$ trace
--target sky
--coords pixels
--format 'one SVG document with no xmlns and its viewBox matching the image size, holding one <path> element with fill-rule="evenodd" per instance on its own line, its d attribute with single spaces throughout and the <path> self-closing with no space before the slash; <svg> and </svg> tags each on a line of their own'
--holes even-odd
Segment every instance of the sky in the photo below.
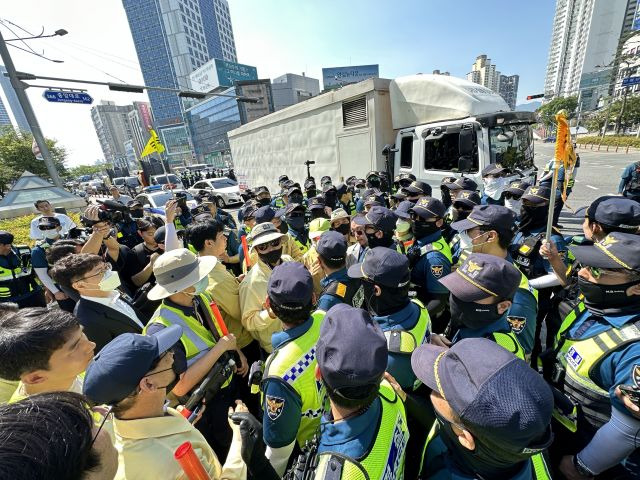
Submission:
<svg viewBox="0 0 640 480">
<path fill-rule="evenodd" d="M 302 73 L 321 80 L 321 68 L 379 63 L 381 77 L 390 78 L 419 73 L 430 73 L 436 68 L 464 78 L 478 55 L 487 54 L 503 75 L 520 74 L 518 103 L 526 102 L 526 95 L 542 93 L 555 4 L 555 0 L 482 0 L 443 1 L 439 0 L 322 0 L 228 0 L 239 62 L 257 67 L 259 78 L 274 78 L 285 73 Z M 41 54 L 65 63 L 55 63 L 13 48 L 9 48 L 17 70 L 45 76 L 141 84 L 143 81 L 124 9 L 120 0 L 87 1 L 83 0 L 21 0 L 3 1 L 0 28 L 5 39 L 16 37 L 9 28 L 21 37 L 27 35 L 7 20 L 34 34 L 49 33 L 63 27 L 70 33 L 66 36 L 28 41 L 29 46 Z M 29 88 L 28 94 L 45 136 L 54 138 L 68 150 L 68 166 L 88 165 L 103 157 L 90 116 L 90 106 L 84 105 L 48 103 L 42 96 L 43 89 Z M 119 104 L 148 100 L 145 94 L 118 93 L 109 91 L 106 87 L 74 85 L 78 88 L 86 88 L 96 104 L 101 100 L 111 100 Z M 31 84 L 58 86 L 62 83 L 40 80 Z M 22 42 L 10 42 L 18 47 L 27 48 Z"/>
</svg>

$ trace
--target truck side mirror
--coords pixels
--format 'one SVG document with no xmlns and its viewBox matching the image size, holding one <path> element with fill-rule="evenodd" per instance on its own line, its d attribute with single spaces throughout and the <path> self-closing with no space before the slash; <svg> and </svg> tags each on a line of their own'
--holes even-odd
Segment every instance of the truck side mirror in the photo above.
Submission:
<svg viewBox="0 0 640 480">
<path fill-rule="evenodd" d="M 459 135 L 459 155 L 462 157 L 471 157 L 473 153 L 473 138 L 474 132 L 472 128 L 461 128 Z"/>
<path fill-rule="evenodd" d="M 468 156 L 460 156 L 458 162 L 458 172 L 462 173 L 466 172 L 470 172 L 472 167 L 472 162 L 470 157 Z"/>
</svg>

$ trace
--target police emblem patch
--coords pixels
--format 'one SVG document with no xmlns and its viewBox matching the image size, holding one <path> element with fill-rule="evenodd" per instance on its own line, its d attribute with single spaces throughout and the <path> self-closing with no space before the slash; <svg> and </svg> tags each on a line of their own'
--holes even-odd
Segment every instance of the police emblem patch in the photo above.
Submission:
<svg viewBox="0 0 640 480">
<path fill-rule="evenodd" d="M 575 347 L 572 346 L 565 355 L 565 358 L 569 365 L 570 365 L 575 369 L 577 369 L 581 363 L 582 363 L 583 359 L 580 354 L 576 351 Z"/>
<path fill-rule="evenodd" d="M 632 376 L 633 382 L 634 383 L 636 387 L 640 388 L 640 365 L 634 365 L 632 372 Z"/>
<path fill-rule="evenodd" d="M 513 316 L 508 316 L 507 319 L 508 322 L 511 327 L 512 331 L 517 334 L 521 333 L 523 331 L 526 324 L 526 319 L 525 317 Z"/>
<path fill-rule="evenodd" d="M 442 276 L 443 272 L 443 265 L 433 265 L 430 267 L 431 271 L 431 272 L 435 278 L 439 278 Z"/>
<path fill-rule="evenodd" d="M 282 414 L 283 408 L 285 404 L 285 400 L 283 398 L 267 395 L 266 396 L 266 409 L 268 417 L 273 421 L 275 421 Z"/>
</svg>

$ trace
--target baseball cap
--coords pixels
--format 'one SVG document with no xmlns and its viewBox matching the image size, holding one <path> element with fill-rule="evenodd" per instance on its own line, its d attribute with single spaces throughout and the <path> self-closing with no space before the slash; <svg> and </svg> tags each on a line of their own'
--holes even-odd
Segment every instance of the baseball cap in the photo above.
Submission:
<svg viewBox="0 0 640 480">
<path fill-rule="evenodd" d="M 623 269 L 640 271 L 640 236 L 634 234 L 618 232 L 611 232 L 602 240 L 592 245 L 574 246 L 569 246 L 569 248 L 576 258 L 581 264 L 593 267 L 612 269 Z"/>
<path fill-rule="evenodd" d="M 296 203 L 290 203 L 286 205 L 284 213 L 286 215 L 288 215 L 297 210 L 303 213 L 304 213 L 305 208 L 302 204 Z"/>
<path fill-rule="evenodd" d="M 337 192 L 338 196 L 339 197 L 347 193 L 348 191 L 348 186 L 344 183 L 340 183 L 335 187 Z"/>
<path fill-rule="evenodd" d="M 133 200 L 129 202 L 128 202 L 127 206 L 130 208 L 132 208 L 143 207 L 142 203 L 138 200 Z"/>
<path fill-rule="evenodd" d="M 275 212 L 269 205 L 260 207 L 256 210 L 254 216 L 257 224 L 266 222 L 270 222 L 275 216 Z"/>
<path fill-rule="evenodd" d="M 394 211 L 397 216 L 403 219 L 410 219 L 410 211 L 415 205 L 415 203 L 411 201 L 405 200 L 400 203 Z"/>
<path fill-rule="evenodd" d="M 320 209 L 324 209 L 325 207 L 325 201 L 324 197 L 320 196 L 315 196 L 317 197 L 312 197 L 308 202 L 308 208 L 311 210 Z"/>
<path fill-rule="evenodd" d="M 497 164 L 489 164 L 482 170 L 481 175 L 483 177 L 490 175 L 496 175 L 504 172 L 507 169 Z"/>
<path fill-rule="evenodd" d="M 253 218 L 257 209 L 257 204 L 253 201 L 249 201 L 251 202 L 246 203 L 241 209 L 242 216 L 244 219 Z"/>
<path fill-rule="evenodd" d="M 454 207 L 456 203 L 460 203 L 473 208 L 475 206 L 480 204 L 481 202 L 480 196 L 477 192 L 469 190 L 460 190 L 453 201 Z"/>
<path fill-rule="evenodd" d="M 322 188 L 323 193 L 325 193 L 329 191 L 337 191 L 336 187 L 333 184 L 329 183 L 323 183 Z"/>
<path fill-rule="evenodd" d="M 155 233 L 154 235 L 154 239 L 156 243 L 160 243 L 164 244 L 165 240 L 165 228 L 166 227 L 162 226 L 158 228 L 157 228 Z"/>
<path fill-rule="evenodd" d="M 524 194 L 524 192 L 532 185 L 525 181 L 521 180 L 517 180 L 510 183 L 508 187 L 504 191 L 511 194 L 520 196 Z"/>
<path fill-rule="evenodd" d="M 344 235 L 335 231 L 327 231 L 322 233 L 315 247 L 318 254 L 329 260 L 336 261 L 343 261 L 346 259 L 347 245 Z"/>
<path fill-rule="evenodd" d="M 520 271 L 508 261 L 494 255 L 475 253 L 471 253 L 456 271 L 438 280 L 455 296 L 464 302 L 474 302 L 489 297 L 495 297 L 501 299 L 512 299 L 518 289 L 522 276 Z"/>
<path fill-rule="evenodd" d="M 407 285 L 410 280 L 410 273 L 408 260 L 406 256 L 401 254 L 394 250 L 383 247 L 376 247 L 366 251 L 362 262 L 352 265 L 348 270 L 348 276 L 352 278 L 361 278 L 382 286 L 394 288 L 399 288 Z"/>
<path fill-rule="evenodd" d="M 379 194 L 373 194 L 366 197 L 364 203 L 365 206 L 373 205 L 380 206 L 385 206 L 385 201 L 383 196 Z"/>
<path fill-rule="evenodd" d="M 164 253 L 157 258 L 153 267 L 153 271 L 156 281 L 156 285 L 148 291 L 147 296 L 149 300 L 160 300 L 194 285 L 209 274 L 213 269 L 217 263 L 217 258 L 213 256 L 197 256 L 185 248 L 178 248 Z"/>
<path fill-rule="evenodd" d="M 554 404 L 551 390 L 542 377 L 526 363 L 492 340 L 484 338 L 470 338 L 458 341 L 449 348 L 428 344 L 419 346 L 411 356 L 412 369 L 418 378 L 428 387 L 437 392 L 446 400 L 465 426 L 475 435 L 506 451 L 523 454 L 525 458 L 543 450 L 551 444 L 553 437 L 550 426 Z"/>
<path fill-rule="evenodd" d="M 297 193 L 302 194 L 302 191 L 300 187 L 296 186 L 293 186 L 289 187 L 286 193 L 287 196 L 291 196 L 293 194 L 297 192 Z"/>
<path fill-rule="evenodd" d="M 307 190 L 311 188 L 316 188 L 316 184 L 314 179 L 310 178 L 308 178 L 304 181 L 303 186 L 305 190 Z"/>
<path fill-rule="evenodd" d="M 255 188 L 255 195 L 258 195 L 262 193 L 266 193 L 270 194 L 270 192 L 267 186 L 259 186 Z"/>
<path fill-rule="evenodd" d="M 375 205 L 364 215 L 355 217 L 354 222 L 358 225 L 372 225 L 379 230 L 386 232 L 394 231 L 397 218 L 392 211 L 384 207 Z"/>
<path fill-rule="evenodd" d="M 207 212 L 203 212 L 194 216 L 194 222 L 198 223 L 200 222 L 213 221 L 214 219 L 211 213 Z M 142 230 L 140 227 L 138 228 Z"/>
<path fill-rule="evenodd" d="M 478 187 L 477 183 L 472 179 L 468 177 L 459 177 L 453 179 L 455 180 L 443 184 L 450 189 L 460 189 L 464 190 L 477 191 Z"/>
<path fill-rule="evenodd" d="M 316 345 L 316 357 L 324 383 L 339 396 L 352 400 L 366 399 L 373 391 L 377 390 L 387 366 L 388 352 L 386 339 L 381 329 L 366 311 L 344 304 L 338 304 L 331 308 L 325 316 L 321 326 L 319 338 Z"/>
<path fill-rule="evenodd" d="M 149 371 L 154 361 L 176 344 L 182 336 L 182 328 L 178 325 L 172 325 L 149 335 L 143 335 L 131 333 L 125 333 L 116 337 L 103 347 L 88 366 L 84 378 L 83 393 L 97 404 L 115 405 L 133 393 L 140 381 Z"/>
<path fill-rule="evenodd" d="M 319 237 L 325 232 L 329 231 L 331 226 L 329 220 L 325 218 L 316 218 L 309 223 L 309 231 L 308 235 L 311 240 L 313 240 Z"/>
<path fill-rule="evenodd" d="M 429 196 L 432 194 L 432 188 L 428 183 L 417 180 L 415 180 L 409 185 L 403 189 L 411 194 L 419 194 Z"/>
<path fill-rule="evenodd" d="M 9 232 L 5 231 L 0 231 L 0 244 L 8 245 L 13 243 L 14 239 L 14 235 Z"/>
<path fill-rule="evenodd" d="M 332 182 L 332 180 L 330 176 L 326 175 L 324 176 L 322 176 L 320 182 L 323 187 L 326 184 L 331 184 Z"/>
<path fill-rule="evenodd" d="M 421 197 L 417 202 L 410 211 L 410 213 L 414 213 L 425 219 L 439 217 L 444 217 L 446 212 L 446 208 L 443 203 L 439 200 L 432 197 Z"/>
<path fill-rule="evenodd" d="M 275 302 L 279 306 L 285 305 L 287 310 L 299 310 L 310 304 L 313 292 L 313 281 L 310 273 L 300 262 L 285 262 L 273 269 L 268 282 L 267 289 L 267 293 L 271 301 Z"/>
<path fill-rule="evenodd" d="M 281 183 L 285 181 L 288 181 L 289 179 L 287 175 L 280 175 L 278 179 L 278 183 Z"/>
<path fill-rule="evenodd" d="M 408 195 L 401 189 L 390 195 L 390 197 L 400 202 L 405 200 L 406 199 Z"/>
<path fill-rule="evenodd" d="M 450 227 L 457 231 L 465 231 L 480 226 L 486 226 L 499 232 L 512 232 L 514 228 L 517 217 L 515 213 L 506 207 L 499 205 L 475 205 L 466 219 L 452 223 Z"/>
<path fill-rule="evenodd" d="M 61 225 L 59 218 L 53 217 L 44 216 L 39 219 L 38 223 L 38 227 L 48 227 L 46 228 L 62 226 Z"/>
<path fill-rule="evenodd" d="M 535 204 L 541 204 L 550 200 L 551 191 L 548 187 L 544 186 L 530 186 L 521 197 L 523 200 L 527 200 Z"/>
<path fill-rule="evenodd" d="M 574 216 L 583 216 L 591 220 L 606 226 L 635 230 L 640 226 L 640 203 L 632 199 L 616 196 L 604 196 L 598 198 L 592 202 L 590 206 L 581 208 L 576 211 Z"/>
<path fill-rule="evenodd" d="M 259 245 L 270 242 L 274 240 L 282 238 L 284 235 L 276 228 L 274 224 L 270 222 L 261 223 L 254 226 L 251 231 L 249 235 L 252 249 Z"/>
</svg>

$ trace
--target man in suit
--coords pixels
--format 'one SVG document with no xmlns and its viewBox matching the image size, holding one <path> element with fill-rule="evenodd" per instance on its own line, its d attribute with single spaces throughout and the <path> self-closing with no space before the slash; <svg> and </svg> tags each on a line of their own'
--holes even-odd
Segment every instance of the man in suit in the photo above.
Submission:
<svg viewBox="0 0 640 480">
<path fill-rule="evenodd" d="M 110 264 L 104 262 L 101 257 L 91 254 L 74 254 L 64 258 L 55 264 L 51 272 L 52 277 L 62 286 L 73 289 L 80 294 L 80 299 L 75 308 L 74 313 L 83 327 L 85 333 L 90 340 L 96 343 L 95 353 L 98 353 L 103 346 L 122 333 L 141 333 L 144 326 L 128 298 L 124 297 L 118 289 L 120 285 L 120 279 L 118 273 L 112 270 Z"/>
</svg>

